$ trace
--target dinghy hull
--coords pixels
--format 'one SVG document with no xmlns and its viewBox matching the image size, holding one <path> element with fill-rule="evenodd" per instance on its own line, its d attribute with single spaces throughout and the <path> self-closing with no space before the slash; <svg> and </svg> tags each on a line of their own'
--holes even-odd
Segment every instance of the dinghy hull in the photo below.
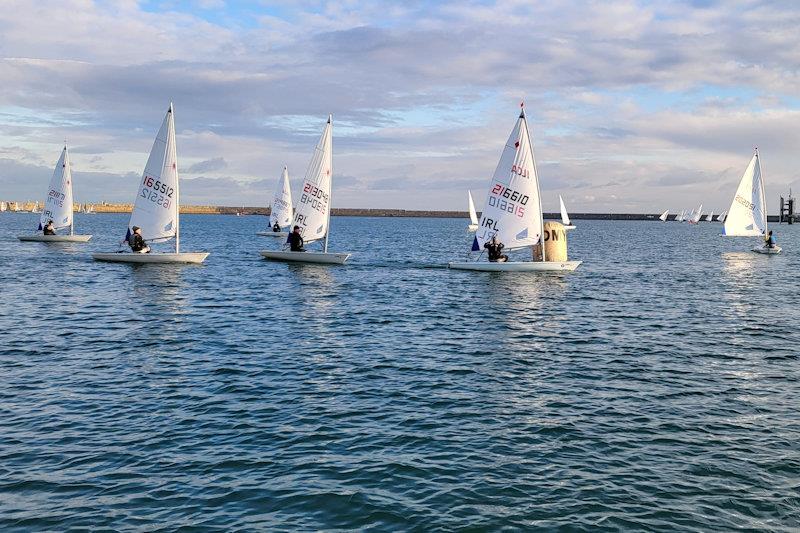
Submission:
<svg viewBox="0 0 800 533">
<path fill-rule="evenodd" d="M 781 247 L 777 246 L 770 248 L 766 246 L 757 246 L 752 249 L 753 252 L 766 255 L 775 255 L 781 253 L 782 249 Z"/>
<path fill-rule="evenodd" d="M 158 263 L 163 264 L 173 263 L 182 264 L 201 264 L 206 258 L 210 254 L 206 252 L 158 253 L 144 253 L 122 252 L 120 253 L 98 253 L 92 254 L 92 258 L 97 261 L 148 264 L 154 264 Z"/>
<path fill-rule="evenodd" d="M 278 251 L 269 250 L 259 251 L 264 258 L 277 261 L 297 262 L 323 264 L 344 264 L 351 254 L 347 253 L 335 253 L 313 252 L 308 251 L 304 252 Z"/>
<path fill-rule="evenodd" d="M 91 239 L 92 235 L 28 235 L 26 236 L 18 236 L 18 240 L 29 242 L 87 242 Z"/>
<path fill-rule="evenodd" d="M 575 270 L 581 263 L 581 261 L 566 261 L 562 262 L 507 262 L 503 263 L 487 262 L 452 262 L 448 264 L 449 269 L 464 270 L 488 272 L 570 272 Z"/>
<path fill-rule="evenodd" d="M 260 232 L 256 232 L 256 235 L 260 236 L 271 237 L 283 238 L 284 240 L 288 238 L 288 232 L 278 232 L 266 231 L 262 231 Z"/>
</svg>

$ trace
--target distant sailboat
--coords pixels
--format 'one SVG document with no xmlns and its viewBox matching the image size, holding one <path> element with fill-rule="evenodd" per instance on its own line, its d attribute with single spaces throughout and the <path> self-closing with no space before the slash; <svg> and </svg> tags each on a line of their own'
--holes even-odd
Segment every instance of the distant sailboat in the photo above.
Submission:
<svg viewBox="0 0 800 533">
<path fill-rule="evenodd" d="M 464 270 L 506 272 L 573 271 L 580 265 L 581 261 L 546 262 L 543 229 L 544 225 L 538 177 L 526 116 L 523 109 L 506 143 L 490 183 L 479 226 L 473 242 L 472 251 L 481 251 L 485 243 L 495 236 L 504 244 L 506 250 L 516 250 L 541 246 L 543 261 L 505 262 L 492 262 L 470 261 L 449 263 L 449 268 Z"/>
<path fill-rule="evenodd" d="M 39 202 L 40 201 L 36 201 L 34 204 L 34 205 L 30 212 L 33 213 L 38 214 L 42 212 Z"/>
<path fill-rule="evenodd" d="M 83 207 L 83 213 L 86 214 L 96 214 L 94 207 L 94 206 L 85 203 Z"/>
<path fill-rule="evenodd" d="M 286 239 L 291 230 L 292 212 L 292 197 L 288 172 L 288 168 L 285 165 L 282 174 L 277 184 L 271 206 L 269 223 L 270 227 L 268 230 L 257 232 L 257 234 L 262 236 L 279 237 Z M 276 224 L 280 227 L 280 231 L 273 231 L 272 229 Z"/>
<path fill-rule="evenodd" d="M 41 234 L 18 236 L 19 240 L 24 241 L 55 242 L 86 242 L 91 239 L 91 235 L 74 235 L 72 177 L 68 151 L 66 146 L 64 146 L 50 182 L 44 210 L 39 209 L 41 213 L 38 230 L 42 231 L 49 221 L 53 221 L 54 229 L 69 228 L 69 235 L 47 235 Z M 39 206 L 37 201 L 35 207 Z"/>
<path fill-rule="evenodd" d="M 468 226 L 468 232 L 475 232 L 478 228 L 479 221 L 477 215 L 473 199 L 470 191 L 468 189 L 468 208 L 470 220 L 470 224 Z"/>
<path fill-rule="evenodd" d="M 670 211 L 666 210 L 659 216 L 659 220 L 663 221 L 661 222 L 666 222 L 668 218 L 669 212 Z"/>
<path fill-rule="evenodd" d="M 7 209 L 7 202 L 4 201 L 0 201 L 0 212 L 5 212 Z"/>
<path fill-rule="evenodd" d="M 742 236 L 763 237 L 768 231 L 766 197 L 758 150 L 756 150 L 741 179 L 725 220 L 723 235 L 728 236 Z M 781 252 L 781 247 L 769 248 L 762 243 L 752 249 L 755 253 L 776 254 Z"/>
<path fill-rule="evenodd" d="M 702 210 L 703 206 L 701 203 L 699 207 L 696 211 L 693 212 L 691 217 L 687 220 L 691 224 L 698 224 L 702 216 Z"/>
<path fill-rule="evenodd" d="M 711 211 L 705 218 L 704 220 L 708 222 L 714 221 L 713 220 L 713 211 Z"/>
<path fill-rule="evenodd" d="M 725 220 L 727 215 L 727 211 L 723 211 L 717 218 L 717 221 L 721 223 L 724 223 Z"/>
<path fill-rule="evenodd" d="M 329 117 L 308 168 L 304 181 L 301 195 L 294 209 L 294 225 L 300 226 L 300 232 L 306 245 L 323 240 L 323 250 L 319 252 L 313 251 L 297 252 L 281 250 L 264 250 L 259 253 L 267 259 L 282 261 L 333 264 L 343 264 L 350 257 L 350 253 L 328 253 L 328 247 L 332 186 L 332 116 Z"/>
<path fill-rule="evenodd" d="M 575 226 L 571 223 L 563 198 L 559 194 L 560 208 L 560 213 L 564 229 L 575 229 Z"/>
<path fill-rule="evenodd" d="M 179 210 L 180 202 L 173 106 L 170 104 L 152 147 L 139 187 L 132 213 L 128 224 L 126 240 L 132 232 L 135 225 L 141 228 L 144 239 L 150 242 L 164 242 L 174 239 L 174 253 L 144 253 L 134 252 L 96 253 L 92 256 L 95 260 L 104 261 L 134 263 L 202 263 L 210 253 L 204 252 L 180 252 L 180 239 Z"/>
</svg>

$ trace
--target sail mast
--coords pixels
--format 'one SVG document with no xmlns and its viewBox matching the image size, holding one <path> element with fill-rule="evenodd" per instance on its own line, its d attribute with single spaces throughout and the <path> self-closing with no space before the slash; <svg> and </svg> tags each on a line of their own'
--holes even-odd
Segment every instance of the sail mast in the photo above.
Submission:
<svg viewBox="0 0 800 533">
<path fill-rule="evenodd" d="M 330 232 L 330 215 L 332 207 L 332 189 L 333 191 L 332 182 L 333 176 L 332 167 L 332 163 L 333 159 L 332 155 L 332 114 L 329 114 L 328 124 L 331 125 L 330 137 L 331 149 L 330 159 L 331 157 L 331 165 L 329 169 L 330 174 L 329 183 L 328 204 L 327 214 L 326 229 L 324 240 L 324 253 L 327 253 L 328 249 L 328 236 Z"/>
<path fill-rule="evenodd" d="M 533 163 L 533 172 L 536 179 L 540 225 L 540 239 L 539 239 L 541 250 L 542 262 L 546 261 L 544 237 L 544 226 L 542 206 L 541 196 L 539 183 L 538 172 L 529 129 L 526 116 L 524 110 L 524 102 L 520 104 L 521 110 L 520 118 L 525 122 L 525 126 L 528 144 L 531 150 L 531 156 Z"/>
<path fill-rule="evenodd" d="M 173 105 L 171 101 L 168 113 L 170 114 L 170 119 L 168 127 L 168 137 L 166 149 L 168 154 L 170 142 L 172 143 L 175 151 L 175 161 L 172 162 L 175 166 L 175 184 L 176 206 L 175 220 L 176 225 L 175 244 L 175 253 L 179 254 L 179 238 L 180 224 L 179 220 L 180 216 L 180 205 L 179 178 L 177 168 L 177 150 L 175 144 L 174 118 Z"/>
<path fill-rule="evenodd" d="M 760 157 L 757 146 L 755 149 L 755 154 L 757 161 L 760 179 L 759 181 L 760 189 L 759 193 L 761 202 L 762 211 L 764 223 L 764 236 L 766 237 L 768 234 L 768 219 L 766 202 L 765 195 L 765 190 L 763 172 L 761 168 Z"/>
<path fill-rule="evenodd" d="M 65 166 L 65 170 L 69 169 L 70 173 L 69 174 L 68 186 L 70 190 L 69 201 L 70 225 L 69 231 L 70 236 L 74 235 L 74 216 L 72 200 L 72 180 L 71 171 L 68 152 L 67 145 L 65 140 L 64 150 L 65 154 L 65 159 L 64 164 Z"/>
</svg>

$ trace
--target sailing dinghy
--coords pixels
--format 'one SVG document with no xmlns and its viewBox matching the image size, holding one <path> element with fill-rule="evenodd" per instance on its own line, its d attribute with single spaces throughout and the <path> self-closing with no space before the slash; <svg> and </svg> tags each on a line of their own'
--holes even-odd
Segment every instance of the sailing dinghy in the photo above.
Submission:
<svg viewBox="0 0 800 533">
<path fill-rule="evenodd" d="M 765 196 L 765 189 L 761 169 L 759 154 L 757 148 L 742 177 L 724 223 L 723 236 L 750 236 L 763 238 L 768 233 L 767 210 Z M 782 249 L 778 246 L 771 248 L 762 243 L 751 250 L 763 254 L 772 255 L 780 253 Z"/>
<path fill-rule="evenodd" d="M 285 240 L 288 236 L 292 219 L 292 201 L 288 170 L 285 165 L 282 175 L 278 182 L 271 207 L 269 223 L 270 227 L 268 230 L 257 232 L 257 235 L 273 237 L 281 237 Z M 271 231 L 276 224 L 281 228 L 281 231 Z M 285 232 L 283 228 L 289 228 Z"/>
<path fill-rule="evenodd" d="M 666 210 L 659 216 L 659 220 L 663 221 L 661 222 L 666 222 L 670 211 Z"/>
<path fill-rule="evenodd" d="M 468 207 L 470 220 L 470 224 L 468 226 L 468 232 L 475 232 L 479 226 L 479 222 L 476 211 L 473 199 L 470 191 L 468 189 Z"/>
<path fill-rule="evenodd" d="M 479 271 L 519 272 L 574 271 L 581 261 L 547 262 L 544 249 L 543 220 L 538 176 L 526 118 L 523 108 L 505 146 L 491 181 L 479 225 L 473 242 L 472 251 L 481 251 L 485 243 L 496 235 L 505 246 L 504 251 L 531 249 L 537 245 L 541 246 L 543 261 L 507 262 L 482 262 L 478 260 L 448 263 L 451 269 Z"/>
<path fill-rule="evenodd" d="M 69 234 L 45 235 L 41 234 L 18 236 L 19 241 L 58 242 L 86 242 L 91 239 L 91 235 L 75 235 L 74 227 L 72 181 L 71 170 L 68 151 L 65 145 L 54 170 L 44 208 L 40 213 L 39 232 L 52 219 L 55 230 L 69 228 Z"/>
<path fill-rule="evenodd" d="M 294 211 L 294 225 L 299 226 L 305 246 L 323 240 L 323 251 L 311 251 L 295 252 L 287 250 L 264 250 L 259 252 L 263 257 L 271 260 L 310 263 L 331 264 L 343 264 L 350 257 L 350 253 L 328 253 L 332 183 L 332 115 L 328 119 L 306 173 L 301 194 Z"/>
<path fill-rule="evenodd" d="M 571 222 L 562 197 L 559 194 L 560 208 L 560 213 L 563 225 L 565 230 L 574 229 L 576 228 Z"/>
<path fill-rule="evenodd" d="M 204 252 L 180 252 L 179 211 L 179 186 L 173 107 L 171 103 L 152 147 L 143 175 L 128 226 L 126 242 L 134 226 L 141 228 L 143 237 L 148 243 L 165 242 L 174 238 L 174 253 L 144 253 L 134 252 L 96 253 L 92 255 L 93 259 L 100 261 L 134 263 L 202 263 L 210 253 Z"/>
</svg>

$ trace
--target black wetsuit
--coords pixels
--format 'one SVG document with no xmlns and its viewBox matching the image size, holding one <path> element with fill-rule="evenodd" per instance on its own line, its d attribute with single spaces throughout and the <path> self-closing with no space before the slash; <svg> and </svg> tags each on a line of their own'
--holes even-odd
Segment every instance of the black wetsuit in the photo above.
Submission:
<svg viewBox="0 0 800 533">
<path fill-rule="evenodd" d="M 304 241 L 302 237 L 299 233 L 292 232 L 289 236 L 289 240 L 290 246 L 291 251 L 295 251 L 299 252 L 304 251 L 303 244 L 304 246 Z"/>
<path fill-rule="evenodd" d="M 488 260 L 491 262 L 496 262 L 502 259 L 507 257 L 501 253 L 504 246 L 502 243 L 498 243 L 494 244 L 490 241 L 484 244 L 484 248 L 488 251 Z"/>
<path fill-rule="evenodd" d="M 272 227 L 272 231 L 275 232 L 280 232 L 281 229 L 279 225 L 277 223 Z"/>
<path fill-rule="evenodd" d="M 55 235 L 56 233 L 52 226 L 48 225 L 44 227 L 43 232 L 44 235 Z"/>
<path fill-rule="evenodd" d="M 147 245 L 142 236 L 138 234 L 132 234 L 129 240 L 130 249 L 134 252 L 139 252 L 145 249 Z"/>
</svg>

